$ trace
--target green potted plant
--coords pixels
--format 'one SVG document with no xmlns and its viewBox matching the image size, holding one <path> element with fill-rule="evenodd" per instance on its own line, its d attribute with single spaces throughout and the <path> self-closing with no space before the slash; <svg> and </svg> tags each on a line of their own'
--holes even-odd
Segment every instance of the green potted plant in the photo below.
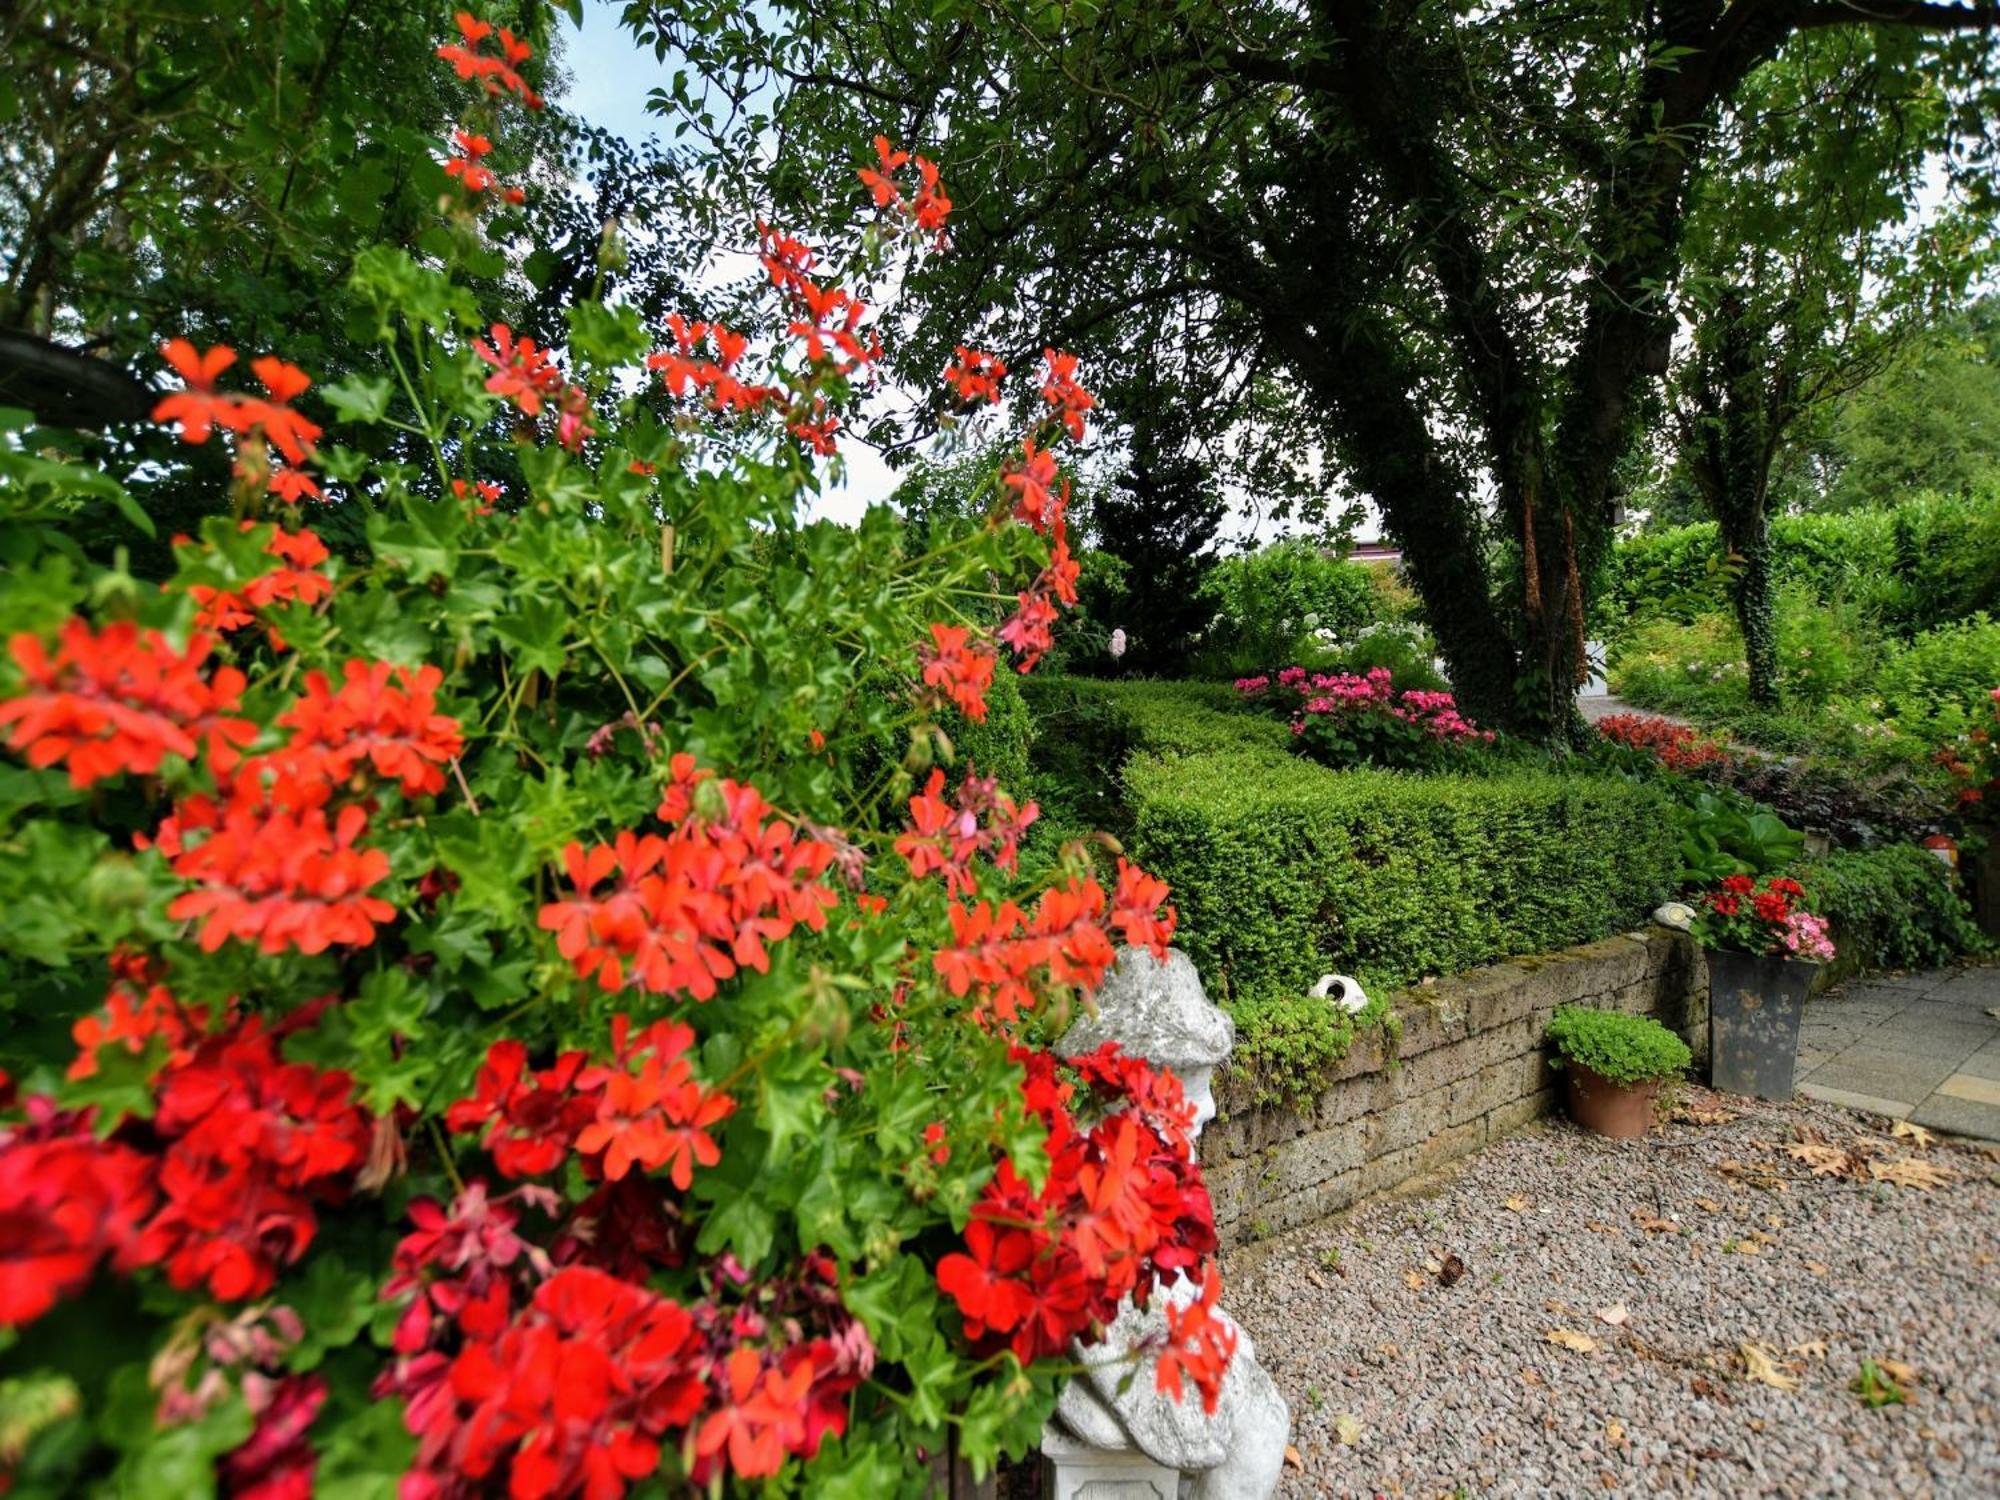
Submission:
<svg viewBox="0 0 2000 1500">
<path fill-rule="evenodd" d="M 1709 954 L 1711 1083 L 1720 1090 L 1778 1100 L 1791 1098 L 1802 1011 L 1819 967 L 1836 953 L 1824 919 L 1807 909 L 1805 891 L 1797 881 L 1780 875 L 1761 882 L 1736 874 L 1705 895 L 1691 932 Z"/>
<path fill-rule="evenodd" d="M 1566 1074 L 1569 1112 L 1576 1123 L 1599 1134 L 1620 1138 L 1640 1137 L 1650 1129 L 1661 1085 L 1687 1068 L 1692 1056 L 1684 1040 L 1652 1018 L 1567 1004 L 1556 1011 L 1546 1033 L 1556 1050 L 1555 1064 Z"/>
</svg>

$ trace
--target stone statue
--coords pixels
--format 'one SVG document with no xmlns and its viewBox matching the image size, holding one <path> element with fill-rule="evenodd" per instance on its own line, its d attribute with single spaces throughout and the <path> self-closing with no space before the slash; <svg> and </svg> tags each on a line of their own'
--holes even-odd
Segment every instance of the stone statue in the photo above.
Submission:
<svg viewBox="0 0 2000 1500">
<path fill-rule="evenodd" d="M 1132 1362 L 1133 1348 L 1165 1340 L 1165 1303 L 1184 1305 L 1198 1298 L 1200 1287 L 1184 1277 L 1156 1294 L 1147 1312 L 1127 1302 L 1099 1345 L 1074 1351 L 1086 1371 L 1067 1385 L 1042 1438 L 1053 1500 L 1267 1500 L 1277 1486 L 1290 1431 L 1290 1411 L 1241 1329 L 1216 1412 L 1209 1416 L 1191 1389 L 1182 1402 L 1155 1391 L 1149 1361 Z M 1208 1001 L 1192 961 L 1177 951 L 1158 961 L 1148 951 L 1127 946 L 1097 996 L 1098 1013 L 1075 1024 L 1058 1047 L 1066 1055 L 1086 1054 L 1108 1041 L 1176 1073 L 1195 1108 L 1194 1134 L 1215 1115 L 1212 1075 L 1234 1045 L 1231 1018 Z"/>
</svg>

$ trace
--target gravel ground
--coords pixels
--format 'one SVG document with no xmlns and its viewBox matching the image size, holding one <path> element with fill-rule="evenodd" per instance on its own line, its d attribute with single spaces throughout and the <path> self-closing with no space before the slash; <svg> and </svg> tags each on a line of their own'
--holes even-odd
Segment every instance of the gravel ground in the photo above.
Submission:
<svg viewBox="0 0 2000 1500">
<path fill-rule="evenodd" d="M 1287 1468 L 1281 1496 L 1412 1495 L 1992 1496 L 2000 1493 L 2000 1173 L 1994 1153 L 1941 1140 L 1923 1150 L 1869 1128 L 1872 1120 L 1811 1100 L 1772 1106 L 1691 1091 L 1678 1121 L 1640 1142 L 1607 1141 L 1554 1121 L 1517 1134 L 1435 1178 L 1230 1256 L 1224 1306 L 1243 1323 L 1292 1407 L 1298 1464 Z M 1909 1403 L 1870 1409 L 1849 1388 L 1864 1358 L 1907 1365 Z M 1948 1168 L 1950 1180 L 1933 1191 L 1855 1177 L 1904 1157 Z M 1803 1140 L 1819 1145 L 1824 1165 L 1858 1147 L 1842 1176 L 1818 1175 L 1790 1151 Z M 1752 1378 L 1741 1345 L 1762 1356 L 1789 1391 Z"/>
</svg>

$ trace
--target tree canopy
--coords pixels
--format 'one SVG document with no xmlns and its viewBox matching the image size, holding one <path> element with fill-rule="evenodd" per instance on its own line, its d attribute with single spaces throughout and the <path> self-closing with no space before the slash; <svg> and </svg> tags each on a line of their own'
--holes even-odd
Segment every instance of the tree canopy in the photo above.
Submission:
<svg viewBox="0 0 2000 1500">
<path fill-rule="evenodd" d="M 695 12 L 633 0 L 625 20 L 682 72 L 653 102 L 712 145 L 711 175 L 788 222 L 851 231 L 824 181 L 799 165 L 857 149 L 876 131 L 927 145 L 950 166 L 956 253 L 925 268 L 926 312 L 905 332 L 903 376 L 927 384 L 974 317 L 989 347 L 1016 361 L 1054 343 L 1089 355 L 1109 403 L 1152 389 L 1197 421 L 1214 457 L 1251 492 L 1297 506 L 1329 491 L 1329 471 L 1376 503 L 1404 553 L 1463 697 L 1476 714 L 1525 727 L 1559 727 L 1579 660 L 1582 585 L 1603 545 L 1639 402 L 1667 367 L 1684 242 L 1695 190 L 1723 160 L 1717 129 L 1745 82 L 1809 32 L 1891 37 L 1936 94 L 1939 144 L 1965 182 L 1991 167 L 1988 5 L 1691 0 L 1464 6 L 1326 0 L 1275 6 L 1201 0 L 1168 8 L 1132 0 L 1044 8 L 1000 0 L 940 0 L 920 14 L 882 0 L 727 1 Z"/>
</svg>

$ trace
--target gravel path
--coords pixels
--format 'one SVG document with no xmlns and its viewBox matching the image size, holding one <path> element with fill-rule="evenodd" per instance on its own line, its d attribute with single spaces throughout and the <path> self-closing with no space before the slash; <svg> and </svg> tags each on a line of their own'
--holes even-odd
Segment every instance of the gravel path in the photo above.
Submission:
<svg viewBox="0 0 2000 1500">
<path fill-rule="evenodd" d="M 1868 1128 L 1867 1118 L 1814 1100 L 1769 1106 L 1691 1090 L 1680 1122 L 1641 1142 L 1609 1142 L 1554 1121 L 1517 1134 L 1426 1183 L 1232 1255 L 1224 1303 L 1243 1323 L 1293 1408 L 1298 1466 L 1288 1466 L 1280 1495 L 1436 1496 L 1653 1494 L 1913 1497 L 2000 1495 L 2000 1168 L 1992 1151 L 1940 1140 L 1925 1150 Z M 1864 1358 L 1908 1366 L 1909 1404 L 1868 1408 L 1848 1389 Z M 1947 1168 L 1949 1180 L 1933 1191 L 1862 1178 L 1903 1158 Z M 1803 1138 L 1829 1166 L 1854 1147 L 1842 1176 L 1819 1175 L 1790 1152 Z M 1798 1383 L 1795 1392 L 1751 1379 L 1741 1345 L 1749 1342 L 1777 1380 Z"/>
</svg>

